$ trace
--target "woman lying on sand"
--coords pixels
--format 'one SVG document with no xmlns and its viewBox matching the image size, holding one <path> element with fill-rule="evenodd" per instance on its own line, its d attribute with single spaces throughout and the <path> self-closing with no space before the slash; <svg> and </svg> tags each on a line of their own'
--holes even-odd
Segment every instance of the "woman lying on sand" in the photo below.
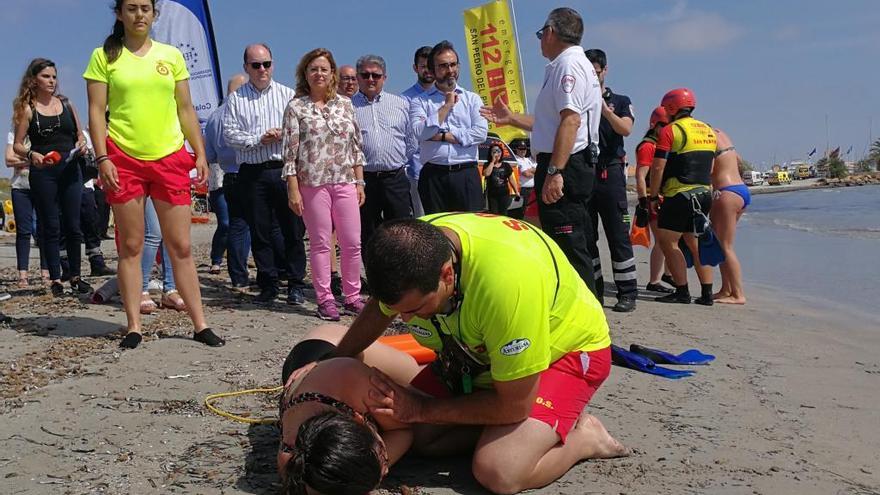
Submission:
<svg viewBox="0 0 880 495">
<path fill-rule="evenodd" d="M 374 372 L 370 366 L 377 366 L 399 383 L 408 384 L 419 371 L 419 365 L 409 355 L 379 343 L 370 346 L 359 359 L 335 358 L 322 361 L 305 373 L 293 374 L 296 370 L 329 354 L 342 337 L 341 327 L 317 327 L 293 348 L 285 361 L 282 373 L 284 388 L 280 402 L 280 418 L 281 436 L 277 460 L 279 473 L 284 483 L 283 493 L 293 495 L 311 493 L 363 495 L 376 488 L 387 473 L 390 466 L 402 457 L 411 445 L 413 436 L 409 426 L 385 417 L 374 418 L 369 415 L 367 402 L 371 376 Z"/>
</svg>

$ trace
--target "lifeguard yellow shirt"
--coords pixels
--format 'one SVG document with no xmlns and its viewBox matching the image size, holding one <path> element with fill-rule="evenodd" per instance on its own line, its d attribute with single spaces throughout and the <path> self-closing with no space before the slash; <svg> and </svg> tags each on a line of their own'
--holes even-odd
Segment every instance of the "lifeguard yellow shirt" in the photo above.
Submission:
<svg viewBox="0 0 880 495">
<path fill-rule="evenodd" d="M 511 381 L 541 372 L 568 353 L 576 351 L 592 351 L 608 347 L 611 341 L 603 309 L 556 243 L 539 229 L 525 222 L 502 216 L 475 213 L 440 213 L 419 218 L 436 226 L 450 228 L 460 237 L 462 248 L 460 291 L 464 298 L 456 311 L 449 316 L 436 315 L 440 328 L 436 328 L 431 321 L 414 317 L 409 323 L 414 338 L 424 346 L 437 350 L 443 346 L 437 331 L 448 334 L 468 348 L 473 356 L 490 367 L 490 371 L 475 378 L 474 385 L 483 388 L 491 387 L 492 381 Z M 395 314 L 388 306 L 380 303 L 380 307 L 387 316 Z"/>
<path fill-rule="evenodd" d="M 108 86 L 108 107 L 110 114 L 108 135 L 120 149 L 130 156 L 145 161 L 157 160 L 178 151 L 183 145 L 184 138 L 178 118 L 175 91 L 176 82 L 190 78 L 183 56 L 177 48 L 153 40 L 149 52 L 142 57 L 137 56 L 123 46 L 121 55 L 110 65 L 102 47 L 95 48 L 83 77 L 88 80 L 103 82 Z"/>
</svg>

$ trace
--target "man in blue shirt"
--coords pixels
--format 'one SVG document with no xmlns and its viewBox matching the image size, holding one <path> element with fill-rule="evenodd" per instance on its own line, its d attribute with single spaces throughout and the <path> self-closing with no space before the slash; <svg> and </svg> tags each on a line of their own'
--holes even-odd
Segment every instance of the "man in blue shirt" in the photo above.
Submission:
<svg viewBox="0 0 880 495">
<path fill-rule="evenodd" d="M 422 46 L 414 53 L 413 70 L 417 76 L 417 82 L 400 95 L 407 100 L 408 104 L 419 95 L 432 88 L 434 81 L 434 76 L 431 70 L 428 69 L 428 57 L 431 51 L 432 47 L 428 46 Z M 418 191 L 418 180 L 422 165 L 420 161 L 418 150 L 418 140 L 416 140 L 417 146 L 415 152 L 410 158 L 407 164 L 407 175 L 410 181 L 410 192 L 414 216 L 419 218 L 425 214 Z"/>
<path fill-rule="evenodd" d="M 450 211 L 481 211 L 484 206 L 481 180 L 477 169 L 478 145 L 486 140 L 489 122 L 479 113 L 483 103 L 478 95 L 457 85 L 460 66 L 458 56 L 450 42 L 443 41 L 432 48 L 428 58 L 428 66 L 435 78 L 434 86 L 413 100 L 410 107 L 410 125 L 419 142 L 419 157 L 423 165 L 419 178 L 419 193 L 426 214 Z"/>
<path fill-rule="evenodd" d="M 218 163 L 224 174 L 220 190 L 210 192 L 212 206 L 218 217 L 218 231 L 220 228 L 222 207 L 218 208 L 221 199 L 226 203 L 227 221 L 228 225 L 226 235 L 227 267 L 232 285 L 240 288 L 247 287 L 249 279 L 247 262 L 250 250 L 250 234 L 241 203 L 247 200 L 242 194 L 237 186 L 239 167 L 234 149 L 227 146 L 223 134 L 223 116 L 226 106 L 224 102 L 210 115 L 205 127 L 205 138 L 206 158 L 209 163 Z M 233 93 L 247 81 L 246 76 L 239 74 L 230 78 L 227 94 Z"/>
<path fill-rule="evenodd" d="M 383 58 L 377 55 L 364 55 L 357 60 L 356 68 L 359 91 L 352 96 L 352 102 L 362 137 L 362 147 L 366 160 L 364 167 L 365 193 L 366 199 L 361 208 L 361 229 L 362 243 L 367 242 L 375 229 L 383 220 L 412 217 L 410 194 L 410 184 L 405 171 L 408 158 L 415 152 L 416 142 L 409 128 L 409 103 L 407 99 L 383 91 L 384 83 L 387 78 L 386 64 Z"/>
</svg>

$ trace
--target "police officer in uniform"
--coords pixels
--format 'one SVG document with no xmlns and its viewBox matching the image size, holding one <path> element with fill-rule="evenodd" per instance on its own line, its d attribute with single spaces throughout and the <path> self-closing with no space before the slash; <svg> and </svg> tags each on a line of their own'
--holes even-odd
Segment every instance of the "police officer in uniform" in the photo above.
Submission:
<svg viewBox="0 0 880 495">
<path fill-rule="evenodd" d="M 531 145 L 537 162 L 535 185 L 541 227 L 560 247 L 593 294 L 600 294 L 594 280 L 592 259 L 588 247 L 595 244 L 593 224 L 586 208 L 593 193 L 596 166 L 599 156 L 599 126 L 602 105 L 600 84 L 596 73 L 579 45 L 583 34 L 583 22 L 581 16 L 572 8 L 558 8 L 551 11 L 544 25 L 536 34 L 540 41 L 542 53 L 551 62 L 546 66 L 543 86 L 536 102 L 534 115 L 515 114 L 497 98 L 492 107 L 483 107 L 480 112 L 489 120 L 499 125 L 511 125 L 532 132 Z"/>
<path fill-rule="evenodd" d="M 604 280 L 598 246 L 598 219 L 601 218 L 611 257 L 614 281 L 616 285 L 618 302 L 611 308 L 616 312 L 630 312 L 635 309 L 637 293 L 636 266 L 629 234 L 628 205 L 626 193 L 626 185 L 624 137 L 631 133 L 634 121 L 631 102 L 628 96 L 614 93 L 604 82 L 608 70 L 606 53 L 600 49 L 590 49 L 585 52 L 587 59 L 592 63 L 602 87 L 602 116 L 599 129 L 599 147 L 600 151 L 594 191 L 588 206 L 594 233 L 594 242 L 589 246 L 599 300 L 603 303 Z"/>
</svg>

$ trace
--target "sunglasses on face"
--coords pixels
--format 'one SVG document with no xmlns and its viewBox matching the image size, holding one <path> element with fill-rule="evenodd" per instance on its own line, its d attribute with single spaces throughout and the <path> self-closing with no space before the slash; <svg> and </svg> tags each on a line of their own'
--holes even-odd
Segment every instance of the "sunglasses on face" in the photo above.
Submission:
<svg viewBox="0 0 880 495">
<path fill-rule="evenodd" d="M 269 69 L 272 65 L 272 61 L 264 61 L 262 62 L 253 62 L 249 63 L 250 67 L 255 70 L 259 70 L 261 67 L 265 69 Z"/>
<path fill-rule="evenodd" d="M 369 80 L 381 80 L 384 76 L 384 74 L 371 72 L 361 72 L 359 74 L 362 79 Z"/>
<path fill-rule="evenodd" d="M 538 40 L 541 40 L 544 34 L 545 30 L 546 30 L 550 27 L 546 25 L 545 25 L 535 33 Z"/>
<path fill-rule="evenodd" d="M 343 76 L 339 78 L 342 82 L 346 82 L 348 83 L 357 81 L 356 77 L 352 76 Z"/>
</svg>

